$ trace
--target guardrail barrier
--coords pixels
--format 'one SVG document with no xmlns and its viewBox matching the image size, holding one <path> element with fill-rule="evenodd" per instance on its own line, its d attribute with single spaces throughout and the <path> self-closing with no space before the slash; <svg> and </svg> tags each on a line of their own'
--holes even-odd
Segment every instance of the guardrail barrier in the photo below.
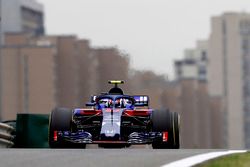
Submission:
<svg viewBox="0 0 250 167">
<path fill-rule="evenodd" d="M 12 126 L 8 126 L 10 125 L 4 123 L 0 123 L 0 148 L 5 148 L 12 147 L 14 145 L 13 138 L 14 140 L 14 135 L 13 137 L 12 132 L 16 131 L 15 130 Z"/>
</svg>

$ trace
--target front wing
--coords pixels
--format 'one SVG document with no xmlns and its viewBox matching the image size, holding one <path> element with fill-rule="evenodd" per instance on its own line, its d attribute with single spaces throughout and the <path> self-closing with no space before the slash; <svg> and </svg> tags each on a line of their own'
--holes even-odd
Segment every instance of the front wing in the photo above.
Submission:
<svg viewBox="0 0 250 167">
<path fill-rule="evenodd" d="M 83 131 L 74 132 L 66 131 L 55 131 L 54 134 L 54 141 L 64 141 L 73 143 L 92 144 L 114 143 L 125 144 L 150 144 L 154 141 L 156 140 L 160 140 L 164 142 L 166 142 L 168 141 L 167 132 L 151 132 L 147 133 L 141 132 L 134 132 L 129 135 L 127 141 L 119 140 L 92 140 L 92 136 L 89 132 Z"/>
</svg>

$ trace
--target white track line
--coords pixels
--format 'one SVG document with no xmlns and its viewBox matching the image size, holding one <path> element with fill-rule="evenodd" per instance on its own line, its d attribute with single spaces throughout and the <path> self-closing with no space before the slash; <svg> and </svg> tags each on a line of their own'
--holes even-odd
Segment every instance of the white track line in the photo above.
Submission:
<svg viewBox="0 0 250 167">
<path fill-rule="evenodd" d="M 222 156 L 237 153 L 243 153 L 248 151 L 246 150 L 231 150 L 227 151 L 213 152 L 197 155 L 190 157 L 186 158 L 166 164 L 160 167 L 189 167 L 195 165 L 196 165 L 205 161 Z"/>
</svg>

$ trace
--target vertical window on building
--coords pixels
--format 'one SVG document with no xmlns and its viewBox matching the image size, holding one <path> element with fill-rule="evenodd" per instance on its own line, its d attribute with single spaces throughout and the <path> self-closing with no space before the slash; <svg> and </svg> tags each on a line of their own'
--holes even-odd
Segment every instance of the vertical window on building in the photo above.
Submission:
<svg viewBox="0 0 250 167">
<path fill-rule="evenodd" d="M 242 42 L 242 50 L 243 54 L 245 54 L 249 53 L 249 43 L 248 39 L 243 39 Z"/>
<path fill-rule="evenodd" d="M 21 15 L 23 22 L 23 31 L 30 32 L 32 32 L 36 34 L 36 35 L 40 35 L 44 34 L 43 19 L 43 13 L 38 11 L 33 10 L 25 7 L 22 7 L 21 10 Z"/>
<path fill-rule="evenodd" d="M 203 50 L 201 53 L 201 61 L 207 61 L 207 52 Z"/>
</svg>

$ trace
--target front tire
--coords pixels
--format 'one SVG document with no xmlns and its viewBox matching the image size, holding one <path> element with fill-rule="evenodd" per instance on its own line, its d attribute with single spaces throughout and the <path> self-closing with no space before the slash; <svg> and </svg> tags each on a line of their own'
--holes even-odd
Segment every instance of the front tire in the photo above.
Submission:
<svg viewBox="0 0 250 167">
<path fill-rule="evenodd" d="M 72 112 L 70 109 L 62 108 L 55 108 L 51 113 L 50 117 L 49 128 L 49 144 L 50 148 L 68 148 L 70 145 L 65 142 L 61 141 L 54 141 L 54 136 L 53 136 L 55 131 L 69 131 L 71 130 Z"/>
<path fill-rule="evenodd" d="M 162 137 L 161 139 L 157 139 L 153 141 L 152 146 L 155 149 L 177 149 L 180 147 L 179 136 L 179 114 L 175 112 L 171 112 L 168 110 L 155 110 L 154 112 L 153 110 L 152 118 L 153 126 L 152 128 L 153 132 L 168 132 L 168 141 L 165 142 L 164 143 Z"/>
<path fill-rule="evenodd" d="M 175 149 L 179 149 L 180 147 L 180 129 L 179 131 L 180 125 L 180 116 L 177 112 L 173 112 L 172 114 L 173 118 L 173 126 L 174 124 L 173 129 L 173 139 L 172 148 Z"/>
</svg>

